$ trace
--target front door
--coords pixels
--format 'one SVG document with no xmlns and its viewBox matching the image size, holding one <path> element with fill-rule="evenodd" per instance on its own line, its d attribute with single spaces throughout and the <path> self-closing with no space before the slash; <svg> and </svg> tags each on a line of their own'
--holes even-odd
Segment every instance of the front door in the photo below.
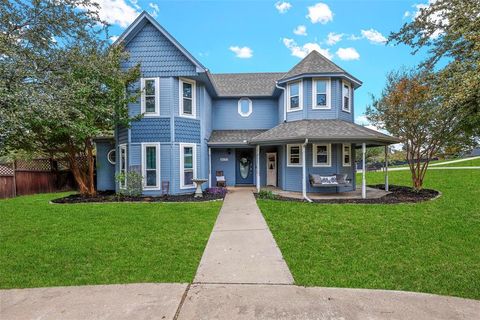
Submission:
<svg viewBox="0 0 480 320">
<path fill-rule="evenodd" d="M 266 166 L 267 170 L 267 186 L 272 186 L 276 187 L 277 185 L 277 154 L 275 153 L 268 153 L 266 154 L 267 160 Z"/>
<path fill-rule="evenodd" d="M 237 149 L 236 154 L 236 184 L 253 185 L 253 180 L 254 172 L 253 168 L 254 162 L 253 153 L 253 149 Z"/>
</svg>

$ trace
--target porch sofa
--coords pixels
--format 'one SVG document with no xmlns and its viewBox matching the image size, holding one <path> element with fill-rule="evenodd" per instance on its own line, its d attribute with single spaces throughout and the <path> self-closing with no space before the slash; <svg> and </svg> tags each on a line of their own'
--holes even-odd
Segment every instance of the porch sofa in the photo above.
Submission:
<svg viewBox="0 0 480 320">
<path fill-rule="evenodd" d="M 323 176 L 318 174 L 309 174 L 309 178 L 310 184 L 313 187 L 348 187 L 352 186 L 351 180 L 347 179 L 348 175 L 346 174 L 335 174 L 327 176 Z"/>
</svg>

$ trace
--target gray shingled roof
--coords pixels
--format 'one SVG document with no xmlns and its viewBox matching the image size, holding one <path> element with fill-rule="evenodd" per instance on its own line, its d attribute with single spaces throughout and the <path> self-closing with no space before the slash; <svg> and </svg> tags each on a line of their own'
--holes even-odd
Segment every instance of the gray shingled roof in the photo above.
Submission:
<svg viewBox="0 0 480 320">
<path fill-rule="evenodd" d="M 289 71 L 283 75 L 282 79 L 286 79 L 294 77 L 300 75 L 304 74 L 327 73 L 343 73 L 347 74 L 347 72 L 341 68 L 324 56 L 317 51 L 313 50 L 303 59 Z"/>
<path fill-rule="evenodd" d="M 256 136 L 249 141 L 252 143 L 263 143 L 278 142 L 299 141 L 307 139 L 329 141 L 344 141 L 386 144 L 399 143 L 398 139 L 353 123 L 340 120 L 301 120 L 297 121 L 282 123 L 271 129 Z"/>
<path fill-rule="evenodd" d="M 211 135 L 209 139 L 208 144 L 246 144 L 254 137 L 266 131 L 267 130 L 214 130 Z"/>
<path fill-rule="evenodd" d="M 280 79 L 285 74 L 282 72 L 273 72 L 269 73 L 238 73 L 216 74 L 210 74 L 216 89 L 219 96 L 271 96 L 275 89 L 276 80 Z"/>
</svg>

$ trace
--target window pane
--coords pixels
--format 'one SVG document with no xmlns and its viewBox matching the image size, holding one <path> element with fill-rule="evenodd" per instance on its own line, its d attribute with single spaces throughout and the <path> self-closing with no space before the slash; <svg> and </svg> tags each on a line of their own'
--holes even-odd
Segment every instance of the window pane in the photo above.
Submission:
<svg viewBox="0 0 480 320">
<path fill-rule="evenodd" d="M 192 98 L 192 84 L 183 82 L 183 97 Z"/>
<path fill-rule="evenodd" d="M 299 94 L 299 83 L 294 83 L 289 86 L 290 90 L 290 96 L 300 95 Z"/>
<path fill-rule="evenodd" d="M 326 154 L 319 154 L 321 155 L 317 155 L 317 163 L 322 164 L 326 164 L 328 160 L 328 158 Z"/>
<path fill-rule="evenodd" d="M 151 97 L 145 97 L 145 104 L 146 104 L 145 108 L 145 112 L 149 113 L 150 112 L 155 112 L 155 97 L 153 96 L 149 96 Z"/>
<path fill-rule="evenodd" d="M 317 94 L 317 106 L 326 106 L 326 94 Z"/>
<path fill-rule="evenodd" d="M 249 100 L 245 99 L 242 99 L 240 103 L 241 105 L 240 104 L 241 109 L 241 113 L 246 114 L 249 112 L 249 106 L 250 108 Z"/>
<path fill-rule="evenodd" d="M 297 96 L 293 97 L 291 97 L 290 100 L 290 108 L 292 109 L 299 108 L 299 97 Z"/>
<path fill-rule="evenodd" d="M 317 146 L 317 154 L 326 154 L 327 152 L 327 146 L 321 145 L 319 146 Z"/>
<path fill-rule="evenodd" d="M 146 169 L 156 169 L 156 147 L 146 147 Z"/>
<path fill-rule="evenodd" d="M 183 113 L 186 114 L 193 114 L 192 109 L 192 100 L 187 98 L 184 98 L 183 101 Z"/>
<path fill-rule="evenodd" d="M 150 95 L 154 96 L 155 94 L 155 81 L 153 80 L 145 80 L 145 93 L 146 95 Z"/>
<path fill-rule="evenodd" d="M 155 182 L 157 181 L 156 176 L 156 170 L 147 170 L 146 175 L 146 185 L 149 186 L 156 186 L 157 183 Z"/>
<path fill-rule="evenodd" d="M 349 99 L 348 97 L 344 97 L 344 109 L 348 110 L 349 108 Z"/>
<path fill-rule="evenodd" d="M 290 151 L 291 155 L 299 155 L 300 149 L 298 146 L 294 146 L 292 147 L 291 147 Z"/>
<path fill-rule="evenodd" d="M 326 90 L 327 82 L 323 80 L 317 80 L 316 83 L 316 87 L 317 93 L 326 93 Z"/>
<path fill-rule="evenodd" d="M 193 148 L 191 147 L 185 147 L 184 150 L 184 168 L 187 169 L 192 169 L 193 167 Z"/>
<path fill-rule="evenodd" d="M 185 171 L 184 174 L 184 185 L 191 185 L 194 183 L 192 182 L 193 176 L 193 171 Z"/>
<path fill-rule="evenodd" d="M 350 163 L 350 157 L 347 153 L 347 155 L 345 155 L 344 161 L 346 164 Z"/>
</svg>

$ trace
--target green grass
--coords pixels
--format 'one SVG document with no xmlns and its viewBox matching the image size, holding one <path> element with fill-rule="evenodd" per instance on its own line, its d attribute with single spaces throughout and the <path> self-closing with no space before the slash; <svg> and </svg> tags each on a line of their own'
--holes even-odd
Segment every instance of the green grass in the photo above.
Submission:
<svg viewBox="0 0 480 320">
<path fill-rule="evenodd" d="M 52 199 L 57 198 L 65 194 L 43 194 L 0 201 L 0 288 L 17 288 L 74 285 L 149 282 L 191 282 L 193 278 L 222 202 L 191 203 L 89 204 L 61 205 L 48 203 Z"/>
<path fill-rule="evenodd" d="M 452 163 L 443 165 L 443 166 L 448 167 L 455 167 L 474 166 L 480 166 L 480 158 L 475 158 L 477 159 L 471 159 L 460 162 Z"/>
<path fill-rule="evenodd" d="M 258 200 L 259 205 L 288 264 L 297 284 L 309 286 L 376 288 L 424 292 L 480 299 L 480 170 L 431 170 L 427 174 L 425 187 L 438 189 L 444 194 L 439 199 L 415 204 L 381 205 L 327 205 L 266 200 Z M 390 172 L 390 183 L 409 185 L 409 171 Z M 383 173 L 367 173 L 367 183 L 383 183 Z"/>
</svg>

